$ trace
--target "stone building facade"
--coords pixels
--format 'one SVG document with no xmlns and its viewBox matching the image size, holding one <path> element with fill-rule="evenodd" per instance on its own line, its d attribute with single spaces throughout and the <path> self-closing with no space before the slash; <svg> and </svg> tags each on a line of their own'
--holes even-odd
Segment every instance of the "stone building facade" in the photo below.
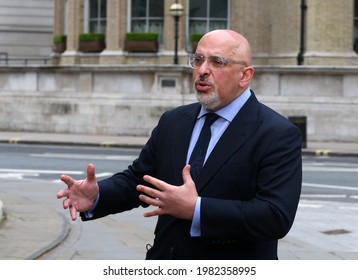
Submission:
<svg viewBox="0 0 358 280">
<path fill-rule="evenodd" d="M 52 49 L 54 6 L 54 0 L 0 0 L 0 65 L 11 65 L 42 64 L 47 63 L 51 55 Z"/>
<path fill-rule="evenodd" d="M 174 107 L 196 101 L 193 85 L 191 69 L 186 62 L 186 53 L 193 51 L 189 39 L 191 33 L 201 33 L 218 28 L 231 28 L 245 35 L 251 42 L 253 49 L 255 73 L 251 86 L 259 100 L 287 117 L 298 116 L 307 116 L 307 136 L 309 141 L 327 141 L 358 142 L 358 55 L 353 49 L 353 38 L 358 37 L 358 0 L 178 0 L 184 9 L 178 25 L 178 47 L 179 65 L 174 64 L 175 44 L 175 22 L 169 11 L 175 0 L 55 0 L 54 35 L 67 35 L 66 51 L 53 53 L 50 57 L 55 65 L 37 66 L 0 66 L 0 130 L 90 134 L 132 135 L 149 136 L 161 113 Z M 159 48 L 157 52 L 129 52 L 124 49 L 126 32 L 141 31 L 159 31 Z M 105 48 L 100 52 L 92 53 L 80 51 L 79 33 L 97 32 L 105 34 Z M 298 66 L 298 56 L 302 52 L 302 64 Z M 301 32 L 301 19 L 303 19 L 303 32 Z"/>
<path fill-rule="evenodd" d="M 317 0 L 224 0 L 218 1 L 208 0 L 78 0 L 55 0 L 55 12 L 54 35 L 63 34 L 67 36 L 67 49 L 63 54 L 53 54 L 53 63 L 61 65 L 92 64 L 149 64 L 156 65 L 173 63 L 173 55 L 175 47 L 175 25 L 173 17 L 170 13 L 170 6 L 174 3 L 180 3 L 183 7 L 183 15 L 179 18 L 178 31 L 178 54 L 180 64 L 186 64 L 186 53 L 191 52 L 190 35 L 193 31 L 202 33 L 217 28 L 230 28 L 238 31 L 248 38 L 252 45 L 254 56 L 253 65 L 295 65 L 299 64 L 308 65 L 337 66 L 358 65 L 358 56 L 353 47 L 355 38 L 358 37 L 358 0 L 352 0 Z M 133 31 L 148 31 L 148 28 L 159 32 L 161 40 L 158 52 L 152 53 L 129 53 L 124 49 L 125 41 L 125 33 Z M 79 51 L 79 33 L 92 31 L 90 22 L 93 18 L 93 13 L 98 13 L 98 19 L 102 21 L 102 31 L 106 37 L 106 47 L 101 53 L 83 53 Z M 148 23 L 141 24 L 135 21 L 138 16 Z M 298 54 L 302 54 L 302 63 L 298 62 Z M 99 13 L 98 8 L 106 9 Z M 158 22 L 151 25 L 150 20 Z"/>
</svg>

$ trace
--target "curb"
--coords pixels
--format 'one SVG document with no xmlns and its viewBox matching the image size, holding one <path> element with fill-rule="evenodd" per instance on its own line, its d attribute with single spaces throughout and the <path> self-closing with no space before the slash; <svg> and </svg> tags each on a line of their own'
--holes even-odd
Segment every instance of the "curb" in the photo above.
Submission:
<svg viewBox="0 0 358 280">
<path fill-rule="evenodd" d="M 9 144 L 14 145 L 18 144 L 41 145 L 47 145 L 70 146 L 79 146 L 111 148 L 127 148 L 142 149 L 146 142 L 140 143 L 136 143 L 132 144 L 127 142 L 123 142 L 123 143 L 107 141 L 97 142 L 73 141 L 66 141 L 44 140 L 26 140 L 12 138 L 7 140 L 1 138 L 0 143 L 5 144 Z M 316 149 L 302 148 L 302 154 L 305 155 L 321 157 L 335 156 L 340 157 L 358 157 L 358 152 L 338 151 L 333 151 L 330 149 Z"/>
<path fill-rule="evenodd" d="M 302 151 L 302 155 L 306 155 L 320 157 L 328 157 L 332 156 L 339 157 L 358 157 L 358 153 L 356 152 L 343 152 L 333 151 L 328 149 L 324 149 L 308 150 L 303 149 Z"/>
<path fill-rule="evenodd" d="M 1 223 L 4 217 L 3 208 L 3 203 L 0 198 L 0 223 Z"/>
<path fill-rule="evenodd" d="M 55 248 L 59 245 L 67 238 L 69 234 L 71 229 L 70 226 L 65 217 L 63 213 L 58 213 L 58 214 L 62 219 L 62 228 L 60 234 L 51 242 L 47 245 L 39 249 L 26 258 L 28 260 L 35 260 L 39 259 L 47 253 L 54 249 Z"/>
<path fill-rule="evenodd" d="M 86 142 L 62 141 L 58 141 L 40 140 L 42 141 L 34 140 L 26 140 L 11 139 L 7 140 L 0 140 L 0 143 L 5 144 L 9 144 L 14 145 L 19 144 L 40 145 L 48 145 L 69 146 L 78 146 L 99 147 L 104 147 L 111 148 L 109 147 L 118 148 L 136 148 L 140 149 L 144 146 L 144 142 L 143 144 L 138 144 L 120 143 L 110 142 L 106 141 L 97 143 L 98 142 Z"/>
</svg>

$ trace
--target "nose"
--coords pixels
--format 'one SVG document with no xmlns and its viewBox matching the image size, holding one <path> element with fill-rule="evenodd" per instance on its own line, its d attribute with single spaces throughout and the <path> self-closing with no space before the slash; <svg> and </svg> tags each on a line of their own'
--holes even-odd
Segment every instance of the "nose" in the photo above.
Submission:
<svg viewBox="0 0 358 280">
<path fill-rule="evenodd" d="M 209 63 L 207 59 L 204 60 L 204 61 L 197 69 L 199 76 L 205 76 L 209 75 L 210 71 L 210 67 Z"/>
</svg>

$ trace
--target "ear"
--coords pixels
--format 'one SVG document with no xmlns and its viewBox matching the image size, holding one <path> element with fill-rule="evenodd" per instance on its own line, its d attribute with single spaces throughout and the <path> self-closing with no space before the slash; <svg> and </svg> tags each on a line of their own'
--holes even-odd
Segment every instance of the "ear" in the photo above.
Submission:
<svg viewBox="0 0 358 280">
<path fill-rule="evenodd" d="M 240 87 L 244 88 L 244 87 L 248 86 L 253 78 L 254 74 L 254 68 L 251 66 L 247 66 L 242 69 L 242 76 L 240 82 Z"/>
</svg>

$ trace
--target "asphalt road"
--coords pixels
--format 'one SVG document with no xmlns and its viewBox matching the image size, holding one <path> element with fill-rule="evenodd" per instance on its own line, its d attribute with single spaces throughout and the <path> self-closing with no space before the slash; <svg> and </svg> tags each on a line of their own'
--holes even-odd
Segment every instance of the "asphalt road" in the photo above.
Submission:
<svg viewBox="0 0 358 280">
<path fill-rule="evenodd" d="M 97 179 L 102 179 L 126 168 L 138 155 L 141 150 L 135 149 L 92 147 L 64 146 L 19 145 L 0 144 L 0 179 L 15 178 L 21 180 L 46 180 L 52 182 L 59 182 L 59 176 L 62 174 L 67 174 L 77 179 L 85 177 L 86 165 L 90 162 L 95 164 Z M 304 156 L 303 161 L 303 182 L 302 197 L 306 199 L 337 201 L 358 202 L 358 157 L 326 157 Z"/>
</svg>

